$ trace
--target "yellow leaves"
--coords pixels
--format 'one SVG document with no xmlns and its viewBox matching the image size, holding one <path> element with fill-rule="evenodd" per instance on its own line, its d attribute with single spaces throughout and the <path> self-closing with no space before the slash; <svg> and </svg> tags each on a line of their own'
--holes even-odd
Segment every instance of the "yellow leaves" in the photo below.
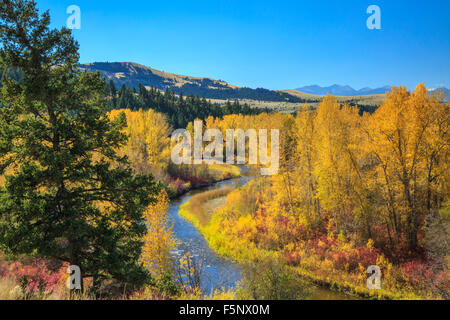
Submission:
<svg viewBox="0 0 450 320">
<path fill-rule="evenodd" d="M 109 113 L 109 117 L 113 119 L 117 118 L 122 112 L 126 115 L 127 125 L 125 132 L 129 137 L 128 145 L 121 152 L 128 156 L 135 169 L 141 172 L 147 172 L 152 168 L 166 168 L 170 159 L 170 137 L 171 129 L 164 115 L 156 112 L 151 109 L 145 111 L 141 110 L 137 111 L 132 111 L 128 109 L 123 109 L 119 110 L 114 110 Z"/>
<path fill-rule="evenodd" d="M 221 301 L 226 300 L 234 300 L 236 299 L 236 295 L 233 289 L 228 289 L 222 288 L 219 290 L 220 289 L 216 289 L 210 297 L 208 297 L 208 299 L 213 300 L 217 300 Z"/>
<path fill-rule="evenodd" d="M 315 155 L 313 169 L 313 173 L 317 180 L 317 196 L 321 199 L 321 203 L 323 207 L 334 212 L 338 215 L 348 214 L 351 209 L 349 204 L 354 202 L 355 189 L 362 184 L 361 178 L 359 174 L 360 169 L 358 163 L 359 158 L 361 154 L 359 147 L 362 141 L 362 134 L 360 130 L 361 119 L 356 108 L 345 105 L 341 108 L 337 100 L 332 96 L 327 96 L 319 106 L 315 120 L 314 128 L 315 132 L 312 144 L 315 151 Z"/>
<path fill-rule="evenodd" d="M 432 130 L 433 124 L 438 115 L 434 113 L 439 110 L 439 103 L 432 98 L 428 96 L 427 90 L 423 85 L 419 85 L 414 92 L 409 93 L 402 87 L 393 89 L 385 103 L 376 111 L 369 124 L 372 149 L 384 160 L 388 160 L 394 164 L 402 166 L 407 170 L 411 169 L 422 150 L 420 150 L 427 138 L 431 138 L 434 130 Z M 435 135 L 433 140 L 439 137 Z"/>
<path fill-rule="evenodd" d="M 195 267 L 195 263 L 194 265 L 193 260 L 190 252 L 188 252 L 182 256 L 179 261 L 179 269 L 186 274 L 182 274 L 182 276 L 185 276 L 194 274 L 196 272 Z"/>
<path fill-rule="evenodd" d="M 393 270 L 393 266 L 384 255 L 379 255 L 377 259 L 376 264 L 382 271 L 382 276 L 385 278 L 383 279 L 388 279 L 391 277 Z"/>
<path fill-rule="evenodd" d="M 373 249 L 374 247 L 374 241 L 371 239 L 369 239 L 366 245 L 367 248 L 369 249 Z"/>
<path fill-rule="evenodd" d="M 170 253 L 177 246 L 177 241 L 172 231 L 172 226 L 169 225 L 169 218 L 167 214 L 169 203 L 169 199 L 165 191 L 162 191 L 159 195 L 156 203 L 150 205 L 146 210 L 144 214 L 144 217 L 147 228 L 147 233 L 143 240 L 144 244 L 143 251 L 141 257 L 141 261 L 144 265 L 153 275 L 158 276 L 164 273 L 165 270 L 171 270 L 173 262 Z"/>
<path fill-rule="evenodd" d="M 448 128 L 449 124 L 449 108 L 448 103 L 441 102 L 434 96 L 429 94 L 424 85 L 420 83 L 411 94 L 404 87 L 394 88 L 384 103 L 367 122 L 367 136 L 369 141 L 366 145 L 366 152 L 376 157 L 378 164 L 373 170 L 374 185 L 382 186 L 382 194 L 391 209 L 392 219 L 414 221 L 416 225 L 410 223 L 405 227 L 413 231 L 410 235 L 410 243 L 413 250 L 417 239 L 418 223 L 424 223 L 417 219 L 417 210 L 424 212 L 430 209 L 432 194 L 443 194 L 445 187 L 440 183 L 448 171 L 448 148 L 450 144 Z M 393 210 L 398 211 L 400 217 L 394 216 L 398 214 Z M 435 201 L 434 206 L 440 206 Z"/>
<path fill-rule="evenodd" d="M 375 263 L 373 254 L 379 255 L 376 263 L 383 271 L 387 288 L 392 289 L 397 281 L 393 270 L 400 270 L 376 251 L 380 249 L 387 254 L 390 246 L 381 247 L 381 243 L 389 243 L 393 246 L 403 245 L 406 237 L 423 230 L 423 218 L 428 210 L 439 209 L 448 198 L 448 184 L 450 180 L 448 155 L 449 147 L 449 104 L 440 102 L 436 97 L 430 96 L 424 85 L 419 85 L 412 94 L 402 87 L 393 89 L 386 101 L 374 114 L 359 116 L 358 109 L 347 105 L 341 106 L 333 96 L 327 96 L 314 112 L 305 106 L 296 116 L 294 128 L 290 127 L 291 119 L 276 115 L 262 115 L 255 117 L 233 115 L 224 117 L 223 121 L 208 119 L 206 125 L 221 128 L 255 128 L 279 126 L 285 132 L 281 134 L 295 141 L 292 154 L 281 156 L 286 159 L 277 175 L 264 179 L 259 179 L 245 187 L 230 193 L 224 207 L 219 210 L 208 226 L 208 239 L 225 254 L 232 254 L 235 258 L 250 257 L 256 252 L 289 253 L 288 258 L 294 261 L 301 255 L 301 265 L 307 266 L 309 271 L 318 270 L 328 275 L 326 270 L 333 270 L 337 261 L 321 257 L 332 246 L 333 259 L 340 259 L 343 271 L 338 278 L 330 276 L 328 281 L 337 281 L 342 285 L 350 287 L 356 283 L 365 284 L 367 263 Z M 321 236 L 317 242 L 309 241 Z M 328 238 L 322 237 L 326 231 Z M 364 263 L 355 259 L 365 259 Z"/>
<path fill-rule="evenodd" d="M 234 227 L 235 232 L 239 235 L 243 237 L 251 239 L 252 238 L 253 238 L 257 231 L 256 224 L 257 226 L 256 222 L 251 215 L 246 215 L 248 216 L 244 216 L 240 217 Z"/>
</svg>

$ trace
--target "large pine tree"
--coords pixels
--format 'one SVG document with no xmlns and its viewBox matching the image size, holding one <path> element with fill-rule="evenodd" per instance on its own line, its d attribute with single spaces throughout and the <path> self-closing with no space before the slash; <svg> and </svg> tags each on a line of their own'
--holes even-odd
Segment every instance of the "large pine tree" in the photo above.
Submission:
<svg viewBox="0 0 450 320">
<path fill-rule="evenodd" d="M 160 187 L 151 176 L 133 175 L 127 159 L 118 157 L 115 151 L 128 139 L 120 132 L 125 124 L 125 117 L 119 117 L 117 121 L 111 122 L 106 115 L 105 81 L 97 74 L 78 71 L 78 45 L 71 36 L 71 31 L 65 28 L 54 30 L 49 28 L 50 19 L 47 11 L 40 16 L 34 1 L 18 0 L 3 0 L 0 4 L 0 65 L 3 75 L 0 96 L 0 172 L 6 180 L 0 188 L 0 250 L 11 255 L 25 254 L 58 259 L 80 267 L 83 277 L 93 277 L 95 286 L 99 286 L 103 279 L 113 278 L 131 288 L 143 284 L 149 274 L 138 261 L 143 244 L 142 238 L 146 232 L 142 217 L 146 207 L 154 201 Z"/>
</svg>

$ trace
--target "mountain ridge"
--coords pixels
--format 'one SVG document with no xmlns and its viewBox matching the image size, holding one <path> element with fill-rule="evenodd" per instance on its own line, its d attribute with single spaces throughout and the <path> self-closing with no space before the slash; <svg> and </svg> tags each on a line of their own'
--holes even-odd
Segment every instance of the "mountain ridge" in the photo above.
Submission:
<svg viewBox="0 0 450 320">
<path fill-rule="evenodd" d="M 80 69 L 92 72 L 98 71 L 108 80 L 112 80 L 117 87 L 123 85 L 136 88 L 140 85 L 147 87 L 152 87 L 163 91 L 167 89 L 172 90 L 177 94 L 183 93 L 185 95 L 197 95 L 211 99 L 227 99 L 231 100 L 248 99 L 266 101 L 303 103 L 308 101 L 297 96 L 281 91 L 277 91 L 261 88 L 254 89 L 232 85 L 224 81 L 203 77 L 193 77 L 166 72 L 151 68 L 137 63 L 129 62 L 96 62 L 81 64 Z"/>
</svg>

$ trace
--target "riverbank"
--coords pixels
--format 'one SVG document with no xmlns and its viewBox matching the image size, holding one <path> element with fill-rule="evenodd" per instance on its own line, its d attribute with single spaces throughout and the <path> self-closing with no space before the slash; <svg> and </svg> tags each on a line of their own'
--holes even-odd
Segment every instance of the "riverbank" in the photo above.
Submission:
<svg viewBox="0 0 450 320">
<path fill-rule="evenodd" d="M 223 193 L 211 193 L 204 195 L 200 194 L 192 198 L 180 207 L 179 214 L 194 225 L 204 236 L 209 246 L 219 254 L 240 263 L 258 262 L 265 259 L 286 260 L 283 250 L 276 251 L 259 248 L 251 241 L 247 241 L 243 235 L 247 229 L 254 227 L 249 216 L 240 221 L 240 225 L 234 233 L 228 233 L 221 223 L 225 219 L 231 219 L 233 213 L 228 211 L 226 205 L 218 208 L 213 212 L 208 208 L 208 202 L 213 200 L 215 196 L 223 198 Z M 339 293 L 343 293 L 349 297 L 369 299 L 389 300 L 406 299 L 423 299 L 428 297 L 419 295 L 409 290 L 403 290 L 399 288 L 392 290 L 390 286 L 386 289 L 372 290 L 368 289 L 366 283 L 368 275 L 365 273 L 365 269 L 355 273 L 350 273 L 340 270 L 336 270 L 331 263 L 325 263 L 317 256 L 310 252 L 297 264 L 288 266 L 290 272 L 297 275 L 302 279 L 316 286 Z M 391 264 L 381 259 L 377 263 L 387 271 L 386 277 L 390 277 L 394 270 Z M 205 211 L 208 215 L 205 219 Z M 222 200 L 222 205 L 226 202 Z"/>
<path fill-rule="evenodd" d="M 207 166 L 208 170 L 208 176 L 206 182 L 190 181 L 185 181 L 178 177 L 174 179 L 167 189 L 168 194 L 170 199 L 173 200 L 181 197 L 192 191 L 196 190 L 200 190 L 211 186 L 217 183 L 221 182 L 226 181 L 240 177 L 242 173 L 242 169 L 240 167 L 233 165 L 218 165 L 212 164 Z"/>
<path fill-rule="evenodd" d="M 213 211 L 222 204 L 224 204 L 226 197 L 233 189 L 229 188 L 225 188 L 227 189 L 222 189 L 206 191 L 194 196 L 187 202 L 180 207 L 179 214 L 184 218 L 194 225 L 195 227 L 201 231 L 202 228 L 208 225 L 212 216 Z M 213 204 L 210 202 L 216 202 Z"/>
</svg>

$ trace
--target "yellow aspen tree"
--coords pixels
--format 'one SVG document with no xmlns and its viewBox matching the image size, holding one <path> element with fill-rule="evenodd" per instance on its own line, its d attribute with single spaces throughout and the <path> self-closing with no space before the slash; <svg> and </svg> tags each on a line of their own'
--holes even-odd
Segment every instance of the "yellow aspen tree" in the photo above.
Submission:
<svg viewBox="0 0 450 320">
<path fill-rule="evenodd" d="M 316 161 L 317 155 L 316 149 L 314 147 L 314 138 L 316 134 L 315 122 L 316 112 L 312 110 L 305 104 L 297 114 L 296 121 L 296 131 L 297 165 L 295 169 L 296 180 L 298 187 L 297 189 L 299 193 L 301 207 L 304 209 L 307 221 L 311 224 L 315 224 L 319 223 L 320 217 L 320 203 L 317 195 L 317 180 L 314 174 L 314 169 Z"/>
<path fill-rule="evenodd" d="M 425 87 L 422 83 L 416 87 L 415 91 L 409 93 L 405 87 L 393 88 L 392 93 L 388 93 L 386 102 L 376 111 L 371 120 L 368 132 L 370 149 L 379 161 L 378 171 L 379 181 L 384 187 L 386 203 L 392 216 L 394 226 L 397 232 L 404 231 L 409 241 L 410 250 L 415 250 L 418 245 L 418 234 L 425 218 L 425 213 L 430 211 L 433 207 L 438 208 L 440 201 L 449 195 L 441 188 L 448 166 L 448 147 L 449 143 L 448 132 L 448 103 L 444 103 L 429 94 Z M 440 191 L 445 193 L 439 196 Z"/>
<path fill-rule="evenodd" d="M 165 170 L 169 164 L 170 156 L 170 138 L 171 128 L 167 121 L 166 116 L 151 109 L 145 111 L 141 110 L 137 111 L 132 111 L 128 109 L 121 110 L 114 110 L 110 112 L 110 117 L 114 118 L 123 112 L 126 116 L 127 126 L 125 130 L 129 138 L 128 144 L 121 152 L 129 158 L 135 170 L 139 172 L 154 173 L 160 170 Z"/>
<path fill-rule="evenodd" d="M 172 272 L 174 267 L 171 252 L 177 245 L 177 240 L 172 230 L 167 212 L 169 205 L 169 199 L 166 192 L 162 191 L 157 198 L 157 202 L 149 206 L 144 213 L 144 217 L 147 228 L 147 233 L 143 240 L 144 244 L 141 257 L 141 261 L 154 277 L 158 277 L 168 272 Z"/>
<path fill-rule="evenodd" d="M 357 199 L 356 189 L 360 180 L 358 176 L 358 162 L 355 147 L 358 135 L 357 131 L 359 118 L 357 108 L 345 105 L 341 108 L 339 103 L 334 96 L 326 96 L 318 108 L 316 121 L 317 131 L 314 144 L 317 149 L 317 160 L 315 168 L 315 173 L 318 180 L 318 195 L 324 208 L 332 213 L 334 225 L 337 232 L 344 232 L 351 231 L 354 227 L 353 213 Z"/>
</svg>

